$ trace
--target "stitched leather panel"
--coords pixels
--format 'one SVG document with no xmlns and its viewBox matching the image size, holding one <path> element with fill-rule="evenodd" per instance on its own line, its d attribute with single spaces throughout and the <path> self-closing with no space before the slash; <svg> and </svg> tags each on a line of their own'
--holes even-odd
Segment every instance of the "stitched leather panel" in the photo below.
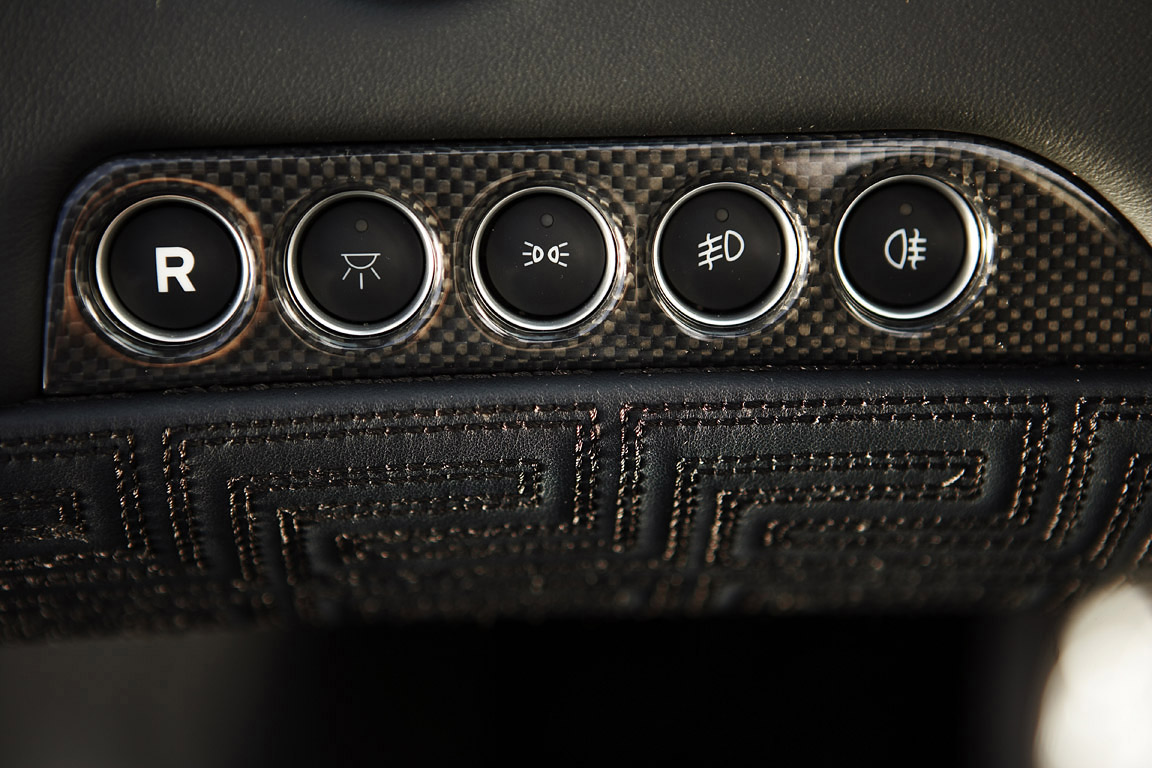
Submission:
<svg viewBox="0 0 1152 768">
<path fill-rule="evenodd" d="M 1049 404 L 1044 398 L 926 396 L 855 399 L 746 402 L 719 408 L 703 403 L 640 409 L 625 415 L 625 468 L 618 542 L 626 548 L 635 539 L 657 538 L 662 561 L 699 569 L 704 578 L 688 600 L 702 608 L 712 597 L 781 602 L 814 601 L 823 605 L 856 602 L 946 602 L 971 600 L 989 579 L 1006 598 L 1010 589 L 1046 567 L 1041 558 L 1029 557 L 1033 510 L 1043 509 L 1036 498 L 1049 423 Z M 932 557 L 945 558 L 947 567 L 931 568 Z"/>
<path fill-rule="evenodd" d="M 231 592 L 224 583 L 199 579 L 162 555 L 154 545 L 156 532 L 149 527 L 163 523 L 162 509 L 145 509 L 138 469 L 133 431 L 114 429 L 66 434 L 55 431 L 0 441 L 4 457 L 0 470 L 0 591 L 0 610 L 4 617 L 0 631 L 3 635 L 35 635 L 46 631 L 118 626 L 178 626 L 193 622 L 229 620 L 247 612 L 241 594 Z"/>
<path fill-rule="evenodd" d="M 1152 466 L 1152 388 L 1141 371 L 1048 372 L 1040 389 L 1033 372 L 955 370 L 847 373 L 814 371 L 523 376 L 59 400 L 0 411 L 0 612 L 0 633 L 8 637 L 253 621 L 322 623 L 452 617 L 936 609 L 995 610 L 1057 605 L 1075 593 L 1148 562 L 1152 530 L 1146 493 Z"/>
</svg>

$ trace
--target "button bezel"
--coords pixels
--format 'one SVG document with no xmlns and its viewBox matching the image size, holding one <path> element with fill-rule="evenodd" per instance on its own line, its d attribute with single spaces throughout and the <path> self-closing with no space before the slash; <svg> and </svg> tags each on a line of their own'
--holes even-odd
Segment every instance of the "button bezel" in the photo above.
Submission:
<svg viewBox="0 0 1152 768">
<path fill-rule="evenodd" d="M 607 213 L 583 195 L 556 184 L 544 183 L 521 188 L 503 197 L 485 213 L 473 234 L 469 247 L 468 274 L 478 299 L 476 312 L 486 325 L 506 336 L 529 342 L 549 342 L 580 336 L 602 321 L 611 310 L 613 303 L 607 299 L 618 293 L 626 268 L 623 240 Z M 604 240 L 606 258 L 605 271 L 592 296 L 574 311 L 555 319 L 536 319 L 523 317 L 504 306 L 485 284 L 480 267 L 480 249 L 484 236 L 495 217 L 515 200 L 534 194 L 557 194 L 576 202 L 592 216 Z"/>
<path fill-rule="evenodd" d="M 989 225 L 978 215 L 976 207 L 952 185 L 928 174 L 903 173 L 869 183 L 852 200 L 838 219 L 833 242 L 833 258 L 835 274 L 848 306 L 858 318 L 879 329 L 895 333 L 915 333 L 943 325 L 968 309 L 987 280 L 988 266 L 991 262 L 992 237 Z M 915 183 L 930 187 L 944 195 L 960 216 L 966 239 L 964 255 L 958 275 L 937 298 L 923 304 L 903 310 L 884 306 L 869 299 L 858 291 L 847 276 L 842 263 L 841 240 L 844 225 L 859 202 L 876 190 L 895 183 Z"/>
<path fill-rule="evenodd" d="M 95 297 L 89 295 L 87 280 L 78 280 L 79 294 L 88 305 L 90 313 L 103 330 L 127 348 L 142 354 L 173 359 L 172 346 L 193 344 L 204 340 L 225 329 L 253 299 L 255 287 L 254 251 L 237 226 L 212 205 L 193 197 L 176 194 L 160 194 L 138 200 L 117 214 L 105 228 L 98 245 L 94 261 Z M 141 210 L 161 203 L 179 203 L 193 206 L 209 214 L 223 225 L 237 248 L 240 259 L 239 289 L 224 311 L 212 322 L 184 331 L 175 331 L 156 327 L 140 320 L 121 302 L 112 285 L 108 254 L 113 238 L 124 223 Z M 140 342 L 168 347 L 160 350 L 141 347 Z M 214 346 L 219 346 L 230 334 L 224 332 Z M 204 354 L 205 350 L 196 350 L 194 354 Z"/>
<path fill-rule="evenodd" d="M 283 303 L 298 325 L 307 328 L 322 341 L 340 347 L 362 348 L 372 346 L 387 346 L 403 341 L 423 325 L 435 303 L 432 299 L 439 294 L 443 283 L 443 250 L 437 234 L 405 203 L 379 191 L 367 189 L 355 189 L 338 192 L 312 204 L 294 225 L 287 245 L 284 266 L 284 279 L 290 300 Z M 371 325 L 350 323 L 330 315 L 309 296 L 298 269 L 298 248 L 302 234 L 314 218 L 335 203 L 354 198 L 367 198 L 388 204 L 403 214 L 414 227 L 423 248 L 425 270 L 416 295 L 400 312 L 385 320 Z"/>
<path fill-rule="evenodd" d="M 779 321 L 792 306 L 806 281 L 809 261 L 808 243 L 798 219 L 791 214 L 783 201 L 753 183 L 733 180 L 718 180 L 702 183 L 681 196 L 661 215 L 651 246 L 651 262 L 657 300 L 675 322 L 694 336 L 707 337 L 731 337 L 751 334 Z M 660 249 L 666 226 L 680 207 L 698 195 L 721 189 L 733 190 L 749 195 L 761 203 L 774 218 L 781 235 L 781 258 L 780 271 L 763 298 L 750 308 L 738 313 L 707 313 L 687 303 L 677 295 L 664 273 Z"/>
</svg>

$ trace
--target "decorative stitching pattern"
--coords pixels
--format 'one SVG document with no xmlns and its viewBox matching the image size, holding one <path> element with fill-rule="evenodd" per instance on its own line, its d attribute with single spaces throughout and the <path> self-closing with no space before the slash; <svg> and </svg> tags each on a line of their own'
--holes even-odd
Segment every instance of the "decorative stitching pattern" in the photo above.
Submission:
<svg viewBox="0 0 1152 768">
<path fill-rule="evenodd" d="M 1115 397 L 1078 400 L 1075 407 L 1075 417 L 1072 428 L 1072 444 L 1058 509 L 1059 513 L 1045 533 L 1046 538 L 1060 546 L 1084 525 L 1084 515 L 1095 472 L 1102 427 L 1108 424 L 1134 424 L 1152 421 L 1152 400 L 1144 398 Z M 1080 559 L 1100 570 L 1108 568 L 1117 552 L 1121 551 L 1145 502 L 1152 464 L 1147 454 L 1139 451 L 1129 454 L 1119 493 L 1101 530 Z M 1138 544 L 1134 562 L 1139 563 L 1146 555 L 1152 543 L 1152 532 Z"/>
<path fill-rule="evenodd" d="M 9 514 L 20 516 L 52 511 L 57 520 L 51 523 L 36 524 L 17 521 L 0 525 L 0 535 L 5 543 L 16 543 L 47 542 L 62 539 L 70 539 L 78 541 L 87 541 L 87 529 L 80 511 L 79 495 L 73 490 L 59 489 L 47 492 L 26 491 L 0 495 L 0 512 L 6 520 Z"/>
<path fill-rule="evenodd" d="M 652 429 L 924 422 L 1015 423 L 1023 427 L 1019 466 L 1007 508 L 991 517 L 954 519 L 893 513 L 877 520 L 852 515 L 833 519 L 805 516 L 780 520 L 768 541 L 774 553 L 769 560 L 740 561 L 730 556 L 736 518 L 751 506 L 773 510 L 782 502 L 794 502 L 800 510 L 814 503 L 870 498 L 971 500 L 980 494 L 987 465 L 981 457 L 961 451 L 940 455 L 908 451 L 720 457 L 678 458 L 672 492 L 674 508 L 664 548 L 656 562 L 687 570 L 684 577 L 661 580 L 652 596 L 653 610 L 703 610 L 715 591 L 737 583 L 790 589 L 836 603 L 851 593 L 858 602 L 865 593 L 857 568 L 869 566 L 868 556 L 887 540 L 898 555 L 889 561 L 874 560 L 876 569 L 891 566 L 884 572 L 913 574 L 949 538 L 968 547 L 958 559 L 949 555 L 939 565 L 968 573 L 1027 578 L 1047 569 L 1045 557 L 1036 550 L 1014 553 L 1012 538 L 1029 526 L 1040 481 L 1050 426 L 1050 406 L 1044 398 L 892 397 L 866 401 L 857 399 L 665 404 L 627 406 L 621 411 L 622 459 L 614 543 L 616 551 L 629 552 L 637 542 L 636 516 L 647 493 L 645 437 Z M 686 548 L 700 477 L 742 473 L 751 480 L 771 474 L 775 462 L 780 487 L 720 491 L 702 549 L 702 571 L 693 571 Z M 810 472 L 835 468 L 848 474 L 871 467 L 928 471 L 930 475 L 902 484 L 854 487 L 849 478 L 832 489 L 817 483 L 793 483 L 784 470 Z M 965 590 L 978 601 L 981 579 L 949 577 L 951 583 L 924 591 L 954 601 Z M 989 533 L 1006 532 L 992 559 L 984 549 Z M 804 547 L 781 549 L 776 542 L 782 538 Z M 921 542 L 931 543 L 927 552 L 916 550 Z M 1002 570 L 1010 560 L 1019 567 Z M 846 532 L 837 542 L 836 531 Z M 984 568 L 993 559 L 998 565 Z"/>
<path fill-rule="evenodd" d="M 203 570 L 206 566 L 202 549 L 195 531 L 189 461 L 190 450 L 215 446 L 270 445 L 311 441 L 342 441 L 351 436 L 384 436 L 555 429 L 561 427 L 574 429 L 576 444 L 576 485 L 572 522 L 573 528 L 592 529 L 597 501 L 596 479 L 598 468 L 597 443 L 599 432 L 595 408 L 577 404 L 572 406 L 541 405 L 526 409 L 501 406 L 471 409 L 425 409 L 406 411 L 359 413 L 286 420 L 276 419 L 185 426 L 179 430 L 168 429 L 163 432 L 164 472 L 169 503 L 181 558 Z M 252 511 L 232 506 L 233 531 L 242 560 L 247 556 L 242 523 Z M 587 425 L 576 421 L 581 415 L 587 419 Z"/>
<path fill-rule="evenodd" d="M 282 507 L 276 510 L 290 585 L 302 582 L 307 569 L 298 543 L 304 527 L 322 519 L 351 521 L 377 518 L 387 515 L 441 514 L 450 509 L 475 509 L 491 511 L 513 500 L 515 507 L 532 506 L 539 502 L 541 489 L 540 463 L 531 461 L 489 461 L 439 464 L 419 463 L 341 470 L 292 471 L 268 476 L 233 478 L 228 481 L 230 505 L 243 577 L 250 581 L 261 577 L 264 559 L 258 544 L 253 498 L 255 494 L 325 489 L 336 487 L 364 489 L 415 486 L 408 491 L 415 492 L 424 485 L 424 495 L 350 504 L 320 504 L 299 508 Z M 501 494 L 434 495 L 439 483 L 477 481 L 510 480 L 517 484 L 516 490 Z"/>
<path fill-rule="evenodd" d="M 21 557 L 0 562 L 1 635 L 33 635 L 92 627 L 140 627 L 272 617 L 327 621 L 343 610 L 369 616 L 478 616 L 595 610 L 653 613 L 715 610 L 724 607 L 783 610 L 852 605 L 1009 605 L 1066 599 L 1105 572 L 1148 563 L 1152 542 L 1147 506 L 1152 463 L 1142 426 L 1152 418 L 1152 398 L 1082 399 L 1053 422 L 1047 399 L 1036 397 L 888 398 L 628 404 L 620 410 L 621 460 L 616 499 L 601 507 L 600 429 L 596 409 L 587 405 L 438 409 L 227 422 L 168 428 L 152 456 L 163 475 L 176 552 L 173 563 L 156 554 L 144 531 L 134 437 L 119 431 L 0 442 L 9 479 L 0 496 L 0 510 L 37 514 L 23 527 L 4 518 L 0 532 L 32 544 L 84 521 L 79 490 L 10 489 L 31 462 L 108 462 L 114 473 L 101 486 L 124 526 L 140 521 L 115 549 Z M 544 445 L 545 455 L 446 463 L 430 460 L 327 468 L 309 450 L 324 444 L 333 456 L 374 454 L 359 438 L 400 438 L 493 435 L 492 456 L 521 456 L 526 445 Z M 923 445 L 932 446 L 932 424 L 956 424 L 944 450 L 897 450 L 885 437 L 875 450 L 833 450 L 840 445 L 871 445 L 874 434 L 900 440 L 901 431 L 867 427 L 915 423 Z M 755 453 L 761 445 L 775 445 L 770 427 L 819 426 L 829 449 Z M 241 578 L 206 570 L 206 527 L 218 538 L 230 524 Z M 1053 423 L 1059 424 L 1070 453 L 1040 494 Z M 226 450 L 294 445 L 283 472 L 259 450 L 249 458 Z M 525 429 L 556 433 L 501 454 L 502 437 Z M 573 508 L 553 496 L 557 456 Z M 913 506 L 924 501 L 973 505 L 954 514 Z M 92 544 L 101 528 L 88 525 L 87 539 L 60 539 L 65 545 Z M 727 445 L 726 428 L 746 451 L 708 452 Z M 661 513 L 639 520 L 657 497 Z M 784 445 L 805 445 L 803 434 L 789 436 Z M 836 437 L 838 426 L 855 428 L 854 436 Z M 867 515 L 856 503 L 877 503 Z"/>
<path fill-rule="evenodd" d="M 512 542 L 526 535 L 561 544 L 578 539 L 600 539 L 596 524 L 599 426 L 594 408 L 577 404 L 570 406 L 496 407 L 362 413 L 294 419 L 259 420 L 190 426 L 166 430 L 162 437 L 165 479 L 170 512 L 182 533 L 181 558 L 201 569 L 206 567 L 196 528 L 194 477 L 198 483 L 204 480 L 191 464 L 200 451 L 219 447 L 341 441 L 349 438 L 504 432 L 519 430 L 567 430 L 574 444 L 573 505 L 569 521 L 551 526 L 528 524 L 508 525 L 505 534 Z M 525 459 L 518 462 L 472 462 L 455 467 L 440 463 L 398 465 L 371 468 L 303 469 L 270 475 L 230 477 L 227 490 L 232 530 L 245 582 L 263 590 L 263 599 L 268 606 L 276 605 L 268 583 L 261 588 L 265 564 L 255 526 L 262 517 L 253 494 L 314 488 L 321 492 L 333 482 L 371 488 L 372 484 L 391 484 L 402 497 L 385 504 L 364 503 L 355 509 L 321 504 L 296 508 L 282 504 L 267 516 L 278 529 L 281 550 L 299 616 L 315 618 L 310 597 L 315 587 L 305 550 L 300 544 L 304 527 L 327 517 L 409 515 L 415 510 L 401 510 L 397 505 L 417 501 L 423 513 L 436 514 L 458 501 L 453 499 L 429 500 L 424 492 L 413 494 L 412 488 L 404 489 L 404 476 L 409 481 L 446 482 L 446 471 L 456 481 L 490 475 L 512 478 L 517 490 L 502 494 L 466 493 L 458 502 L 472 509 L 478 503 L 485 512 L 516 508 L 526 501 L 541 499 L 539 463 Z M 323 574 L 328 583 L 349 585 L 357 567 L 349 560 L 350 573 Z M 366 594 L 362 583 L 352 588 L 356 594 Z M 512 508 L 507 500 L 522 490 Z"/>
<path fill-rule="evenodd" d="M 1050 539 L 1058 546 L 1064 542 L 1082 519 L 1087 489 L 1091 486 L 1101 424 L 1114 423 L 1136 423 L 1152 421 L 1152 414 L 1138 409 L 1148 408 L 1152 401 L 1144 399 L 1119 398 L 1081 399 L 1077 401 L 1072 432 L 1073 437 L 1063 489 L 1058 507 L 1060 513 L 1045 532 L 1045 536 Z"/>
<path fill-rule="evenodd" d="M 67 435 L 53 434 L 38 438 L 0 441 L 0 465 L 17 465 L 21 470 L 34 464 L 88 460 L 107 461 L 114 483 L 110 506 L 118 507 L 124 540 L 109 548 L 48 553 L 0 559 L 0 637 L 35 637 L 68 635 L 83 630 L 177 627 L 221 621 L 240 610 L 251 616 L 260 616 L 259 606 L 248 595 L 231 591 L 227 584 L 191 581 L 187 572 L 168 567 L 156 554 L 145 527 L 135 449 L 135 436 L 129 432 L 113 431 Z M 0 496 L 0 504 L 8 511 L 50 508 L 61 520 L 44 526 L 4 525 L 5 542 L 100 546 L 93 540 L 77 490 L 65 489 L 49 492 L 20 490 Z M 100 509 L 97 498 L 92 500 L 88 515 Z M 16 474 L 12 479 L 19 483 L 24 475 Z"/>
<path fill-rule="evenodd" d="M 774 426 L 784 424 L 811 424 L 892 423 L 925 421 L 940 422 L 1024 422 L 1028 434 L 1021 451 L 1021 466 L 1009 518 L 1026 525 L 1039 477 L 1039 462 L 1046 449 L 1049 407 L 1045 400 L 1036 398 L 998 398 L 939 397 L 935 398 L 881 398 L 874 400 L 831 400 L 755 401 L 719 406 L 697 403 L 628 406 L 621 411 L 622 444 L 621 481 L 613 543 L 616 551 L 629 551 L 636 543 L 635 516 L 644 492 L 644 430 L 660 427 L 743 426 Z M 1021 407 L 1034 409 L 1035 413 L 995 410 Z M 697 411 L 703 414 L 687 417 L 674 414 Z M 872 409 L 863 413 L 851 409 Z"/>
<path fill-rule="evenodd" d="M 432 500 L 426 498 L 412 499 L 399 499 L 385 503 L 334 505 L 294 509 L 280 508 L 277 513 L 289 583 L 293 585 L 302 582 L 307 574 L 304 557 L 300 549 L 300 541 L 306 526 L 321 520 L 362 521 L 393 517 L 466 512 L 496 513 L 532 508 L 539 499 L 537 492 L 528 498 L 517 492 L 502 494 L 480 494 L 468 496 L 447 496 Z M 445 535 L 434 528 L 393 529 L 395 535 L 405 534 L 429 542 L 446 535 L 465 535 L 462 528 L 453 528 Z M 366 534 L 337 533 L 335 541 L 340 542 L 372 537 L 376 532 Z M 408 559 L 411 555 L 406 552 L 380 554 L 380 559 Z M 353 559 L 363 561 L 366 557 L 342 558 L 345 565 L 352 564 Z M 566 531 L 568 527 L 562 526 L 558 530 Z"/>
<path fill-rule="evenodd" d="M 1137 453 L 1130 457 L 1125 473 L 1122 486 L 1113 512 L 1103 530 L 1087 552 L 1086 560 L 1100 570 L 1105 569 L 1127 535 L 1135 517 L 1143 507 L 1152 477 L 1152 462 L 1148 456 Z M 1137 562 L 1143 555 L 1146 544 L 1137 557 Z"/>
<path fill-rule="evenodd" d="M 108 432 L 100 433 L 93 432 L 79 435 L 49 435 L 37 441 L 13 440 L 0 442 L 4 464 L 15 464 L 50 461 L 65 461 L 89 457 L 105 457 L 111 454 L 112 469 L 116 483 L 116 494 L 125 536 L 123 550 L 75 553 L 0 560 L 0 572 L 16 571 L 39 566 L 49 567 L 65 557 L 67 562 L 98 561 L 112 559 L 122 560 L 132 557 L 147 559 L 152 555 L 151 546 L 147 536 L 140 501 L 139 479 L 137 474 L 134 437 L 129 433 Z M 62 516 L 62 522 L 66 527 L 77 528 L 77 518 L 66 519 Z M 74 501 L 74 509 L 78 515 L 78 501 Z M 29 492 L 19 491 L 14 495 L 19 496 Z"/>
<path fill-rule="evenodd" d="M 732 476 L 751 485 L 774 479 L 791 480 L 794 472 L 801 474 L 917 471 L 916 477 L 888 483 L 783 485 L 720 493 L 719 497 L 728 499 L 734 496 L 762 505 L 794 504 L 809 505 L 819 502 L 945 500 L 955 501 L 976 498 L 982 490 L 986 459 L 982 453 L 969 451 L 913 451 L 897 452 L 814 454 L 775 454 L 763 456 L 681 459 L 677 463 L 673 505 L 668 540 L 662 559 L 684 565 L 688 556 L 686 540 L 691 534 L 694 516 L 699 504 L 699 480 L 705 476 Z M 711 527 L 705 559 L 709 565 L 717 563 L 717 554 L 723 550 L 725 556 L 731 547 L 731 533 L 736 521 L 724 519 L 724 506 L 718 505 L 716 517 Z M 807 519 L 776 520 L 770 523 L 765 546 L 794 531 L 832 528 L 832 522 Z M 883 529 L 888 520 L 862 521 L 849 517 L 842 524 L 847 526 Z M 901 523 L 916 523 L 901 517 Z"/>
</svg>

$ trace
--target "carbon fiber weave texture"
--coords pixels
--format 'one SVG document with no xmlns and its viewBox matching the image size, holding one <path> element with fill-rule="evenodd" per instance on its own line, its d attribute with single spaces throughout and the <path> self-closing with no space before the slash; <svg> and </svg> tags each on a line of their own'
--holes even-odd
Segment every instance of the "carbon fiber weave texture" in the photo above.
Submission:
<svg viewBox="0 0 1152 768">
<path fill-rule="evenodd" d="M 1142 364 L 1150 360 L 1152 293 L 1148 246 L 1089 195 L 1055 171 L 1008 148 L 957 137 L 836 136 L 826 137 L 475 147 L 366 147 L 347 150 L 201 153 L 112 161 L 84 180 L 62 214 L 52 269 L 44 378 L 50 393 L 91 393 L 188 386 L 540 371 L 655 368 L 951 364 L 962 365 Z M 104 226 L 121 209 L 142 195 L 176 191 L 230 206 L 237 220 L 250 222 L 260 267 L 255 314 L 224 348 L 199 361 L 160 365 L 126 355 L 95 331 L 76 301 L 72 262 L 90 258 Z M 318 199 L 349 188 L 376 188 L 398 197 L 422 214 L 440 238 L 449 259 L 443 297 L 428 322 L 402 344 L 373 350 L 334 351 L 309 339 L 284 312 L 279 284 L 285 246 L 294 223 Z M 519 342 L 487 331 L 475 316 L 463 264 L 479 215 L 501 195 L 525 185 L 551 181 L 584 190 L 609 210 L 627 245 L 629 277 L 621 298 L 603 323 L 574 341 L 544 344 Z M 994 267 L 986 289 L 962 316 L 921 336 L 900 336 L 873 328 L 850 313 L 831 270 L 831 243 L 836 222 L 849 200 L 871 181 L 898 172 L 925 172 L 950 181 L 975 203 L 995 231 Z M 812 259 L 806 284 L 787 316 L 762 331 L 731 339 L 701 339 L 679 328 L 652 295 L 649 252 L 652 223 L 677 195 L 703 181 L 737 178 L 772 191 L 786 202 L 807 232 Z"/>
</svg>

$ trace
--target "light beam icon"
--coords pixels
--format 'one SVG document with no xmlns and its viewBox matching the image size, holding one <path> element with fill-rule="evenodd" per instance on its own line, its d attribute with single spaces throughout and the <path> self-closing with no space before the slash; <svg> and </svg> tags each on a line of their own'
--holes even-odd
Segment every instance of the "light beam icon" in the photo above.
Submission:
<svg viewBox="0 0 1152 768">
<path fill-rule="evenodd" d="M 524 241 L 525 247 L 529 249 L 522 252 L 522 256 L 529 257 L 529 261 L 524 263 L 525 268 L 542 262 L 546 256 L 551 263 L 556 264 L 561 267 L 568 267 L 567 263 L 561 260 L 570 256 L 569 252 L 562 250 L 567 247 L 569 243 L 567 241 L 551 246 L 546 253 L 542 246 L 534 244 L 528 241 Z"/>
<path fill-rule="evenodd" d="M 713 235 L 709 232 L 704 241 L 698 244 L 699 252 L 697 257 L 701 259 L 698 264 L 699 267 L 707 267 L 711 272 L 714 263 L 722 258 L 730 263 L 738 260 L 744 252 L 745 244 L 743 237 L 737 230 L 727 230 L 721 235 Z"/>
<path fill-rule="evenodd" d="M 902 228 L 894 231 L 889 235 L 884 244 L 884 253 L 887 260 L 893 267 L 902 271 L 906 265 L 915 271 L 919 262 L 926 260 L 927 239 L 921 236 L 918 228 L 913 228 L 913 235 L 909 237 L 906 229 Z M 898 244 L 899 257 L 893 254 L 893 246 Z"/>
<path fill-rule="evenodd" d="M 369 271 L 375 276 L 378 281 L 382 279 L 373 267 L 380 253 L 375 253 L 345 253 L 341 254 L 348 267 L 341 280 L 344 280 L 355 271 L 358 273 L 360 291 L 364 289 L 364 275 L 365 271 Z"/>
</svg>

